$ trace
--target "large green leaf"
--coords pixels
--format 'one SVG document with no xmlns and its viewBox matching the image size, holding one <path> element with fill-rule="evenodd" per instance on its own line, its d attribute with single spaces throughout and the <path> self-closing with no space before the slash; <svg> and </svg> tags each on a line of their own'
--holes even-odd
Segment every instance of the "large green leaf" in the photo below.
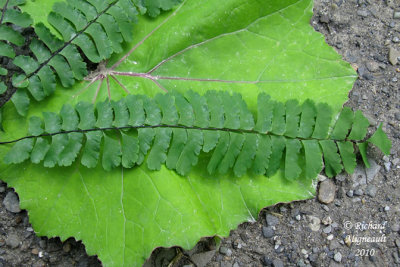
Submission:
<svg viewBox="0 0 400 267">
<path fill-rule="evenodd" d="M 182 92 L 191 89 L 202 94 L 209 89 L 224 90 L 242 93 L 251 110 L 256 113 L 257 94 L 266 92 L 278 101 L 296 98 L 301 102 L 308 98 L 321 102 L 328 102 L 333 110 L 338 111 L 347 98 L 348 93 L 356 77 L 354 71 L 325 43 L 321 34 L 314 32 L 309 23 L 312 13 L 312 0 L 229 0 L 222 3 L 216 0 L 199 1 L 187 0 L 172 12 L 164 14 L 154 21 L 143 16 L 135 27 L 133 41 L 126 48 L 125 54 L 115 56 L 109 65 L 121 86 L 112 77 L 102 83 L 98 80 L 88 87 L 89 81 L 80 83 L 68 90 L 59 88 L 53 96 L 39 105 L 34 103 L 28 114 L 40 116 L 42 111 L 59 111 L 64 103 L 75 103 L 79 100 L 101 101 L 110 96 L 116 100 L 127 94 L 123 86 L 132 93 L 143 93 L 152 96 L 163 90 L 177 90 Z M 12 166 L 0 165 L 1 178 L 14 187 L 20 196 L 21 207 L 28 210 L 35 230 L 39 235 L 60 236 L 63 240 L 71 236 L 84 241 L 88 254 L 97 254 L 105 266 L 140 266 L 155 247 L 177 245 L 189 249 L 203 236 L 219 235 L 225 236 L 241 222 L 256 219 L 261 208 L 275 203 L 310 198 L 315 192 L 313 181 L 303 178 L 292 181 L 285 180 L 279 172 L 272 177 L 243 175 L 240 179 L 229 176 L 209 176 L 206 171 L 206 160 L 200 159 L 199 165 L 185 178 L 162 166 L 160 171 L 150 171 L 144 167 L 106 171 L 100 166 L 92 170 L 74 163 L 73 167 L 48 169 L 35 164 L 28 164 Z M 18 116 L 12 105 L 6 105 L 3 125 L 6 132 L 0 139 L 9 140 L 23 136 L 27 133 L 27 120 Z M 1 146 L 0 156 L 4 157 L 10 146 Z M 40 11 L 41 0 L 34 3 Z M 41 19 L 34 16 L 36 23 Z"/>
</svg>

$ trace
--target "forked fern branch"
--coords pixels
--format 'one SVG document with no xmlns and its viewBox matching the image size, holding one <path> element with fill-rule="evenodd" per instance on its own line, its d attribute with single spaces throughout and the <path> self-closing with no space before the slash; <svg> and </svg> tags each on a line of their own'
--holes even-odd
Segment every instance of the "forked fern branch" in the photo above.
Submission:
<svg viewBox="0 0 400 267">
<path fill-rule="evenodd" d="M 156 1 L 152 0 L 73 0 L 71 1 L 56 2 L 48 16 L 47 21 L 58 33 L 61 39 L 53 34 L 50 29 L 42 23 L 34 24 L 34 30 L 37 36 L 29 43 L 29 48 L 32 55 L 21 55 L 15 56 L 10 49 L 8 44 L 0 43 L 0 54 L 7 52 L 6 56 L 13 58 L 13 64 L 19 67 L 21 71 L 13 75 L 12 79 L 13 91 L 3 100 L 3 104 L 11 99 L 20 115 L 25 116 L 28 110 L 31 96 L 38 102 L 53 94 L 58 79 L 63 87 L 68 88 L 72 86 L 76 80 L 82 80 L 88 73 L 86 62 L 98 63 L 111 57 L 112 53 L 119 53 L 123 51 L 122 45 L 124 41 L 128 42 L 132 40 L 132 26 L 136 22 L 139 12 L 155 16 L 162 10 L 170 9 L 181 0 Z M 25 27 L 31 26 L 32 21 L 26 13 L 19 13 L 18 18 L 24 15 L 28 16 L 21 25 L 22 19 L 14 20 L 7 19 L 16 16 L 16 10 L 7 8 L 11 4 L 23 4 L 24 0 L 1 0 L 0 4 L 4 4 L 1 21 L 8 22 Z M 25 40 L 17 31 L 11 31 L 11 27 L 0 25 L 0 40 L 7 40 L 17 45 L 25 44 Z M 6 86 L 0 82 L 0 91 L 6 90 Z M 6 70 L 0 68 L 0 75 Z"/>
<path fill-rule="evenodd" d="M 157 94 L 153 100 L 144 95 L 130 95 L 118 101 L 104 101 L 95 105 L 85 102 L 79 102 L 75 107 L 65 104 L 59 113 L 43 112 L 43 119 L 39 117 L 31 117 L 29 121 L 29 135 L 16 140 L 7 141 L 0 144 L 16 143 L 6 155 L 4 161 L 8 164 L 17 164 L 29 159 L 36 164 L 43 162 L 45 167 L 70 166 L 80 156 L 80 163 L 89 168 L 95 168 L 100 160 L 105 170 L 110 170 L 121 165 L 125 168 L 131 168 L 146 161 L 149 170 L 159 170 L 163 164 L 183 175 L 188 174 L 193 166 L 197 164 L 201 151 L 210 155 L 207 169 L 210 174 L 218 173 L 224 174 L 233 169 L 235 176 L 241 176 L 248 172 L 259 175 L 271 176 L 282 167 L 286 179 L 296 179 L 302 174 L 309 178 L 313 178 L 325 167 L 325 173 L 331 177 L 341 172 L 343 168 L 349 173 L 353 172 L 356 165 L 355 145 L 359 146 L 365 156 L 365 144 L 371 143 L 377 146 L 386 154 L 390 153 L 391 143 L 380 126 L 371 138 L 365 140 L 369 123 L 359 110 L 355 112 L 345 106 L 332 128 L 332 110 L 326 103 L 318 103 L 308 100 L 300 105 L 296 100 L 290 100 L 285 103 L 273 101 L 267 94 L 260 94 L 258 98 L 258 108 L 256 120 L 240 94 L 215 91 L 209 91 L 203 96 L 189 90 L 185 95 L 177 93 Z"/>
</svg>

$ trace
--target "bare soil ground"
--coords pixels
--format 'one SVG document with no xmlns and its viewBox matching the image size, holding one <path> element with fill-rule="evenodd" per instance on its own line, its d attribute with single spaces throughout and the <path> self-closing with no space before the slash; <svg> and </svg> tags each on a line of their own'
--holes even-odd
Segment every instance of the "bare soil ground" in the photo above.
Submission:
<svg viewBox="0 0 400 267">
<path fill-rule="evenodd" d="M 386 157 L 374 150 L 370 150 L 370 156 L 376 163 L 369 171 L 359 166 L 355 174 L 351 176 L 340 175 L 331 180 L 325 180 L 321 177 L 318 195 L 315 199 L 287 204 L 279 204 L 262 211 L 257 222 L 242 224 L 216 247 L 215 240 L 203 240 L 192 251 L 182 251 L 178 248 L 155 250 L 145 266 L 219 266 L 224 267 L 259 266 L 400 266 L 400 192 L 399 188 L 400 166 L 400 66 L 397 61 L 400 49 L 400 3 L 395 0 L 315 0 L 314 17 L 310 23 L 318 31 L 324 34 L 326 40 L 347 61 L 352 63 L 360 76 L 349 96 L 348 106 L 355 109 L 361 109 L 375 126 L 382 122 L 393 143 L 391 156 Z M 58 239 L 49 239 L 35 235 L 25 211 L 13 213 L 9 211 L 1 203 L 0 208 L 0 266 L 102 266 L 95 256 L 89 257 L 81 243 L 71 239 L 63 243 Z M 15 202 L 13 191 L 0 182 L 0 203 L 8 196 L 7 201 Z M 325 204 L 320 201 L 330 202 Z"/>
</svg>

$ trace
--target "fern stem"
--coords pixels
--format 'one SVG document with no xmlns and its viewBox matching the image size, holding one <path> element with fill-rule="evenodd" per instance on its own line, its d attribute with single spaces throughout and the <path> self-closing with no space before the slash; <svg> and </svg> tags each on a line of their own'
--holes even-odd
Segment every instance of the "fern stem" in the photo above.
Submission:
<svg viewBox="0 0 400 267">
<path fill-rule="evenodd" d="M 140 41 L 126 54 L 118 61 L 111 67 L 112 70 L 118 67 L 123 62 L 139 47 L 149 38 L 157 31 L 166 23 L 168 22 L 170 18 L 176 15 L 177 13 L 182 7 L 186 2 L 186 0 L 176 9 L 176 10 L 163 21 L 158 25 L 148 34 Z"/>
<path fill-rule="evenodd" d="M 108 96 L 108 97 L 111 102 L 111 96 L 110 83 L 108 75 L 107 74 L 106 79 L 107 86 Z"/>
<path fill-rule="evenodd" d="M 93 103 L 95 102 L 97 98 L 102 85 L 104 81 L 104 78 L 98 80 L 100 80 L 100 82 L 95 92 L 95 94 L 93 98 L 92 103 Z"/>
<path fill-rule="evenodd" d="M 114 75 L 110 74 L 111 78 L 115 80 L 116 83 L 117 81 L 117 83 L 126 93 L 131 94 L 131 92 L 117 79 Z"/>
<path fill-rule="evenodd" d="M 303 82 L 320 80 L 335 79 L 353 77 L 355 76 L 344 76 L 326 77 L 311 79 L 306 79 L 300 80 L 302 79 L 284 80 L 256 80 L 252 81 L 240 80 L 226 80 L 218 79 L 196 78 L 179 77 L 167 76 L 161 76 L 153 75 L 149 72 L 147 73 L 135 72 L 113 71 L 112 70 L 108 73 L 111 75 L 123 76 L 138 77 L 153 80 L 175 80 L 184 81 L 207 82 L 229 83 L 234 84 L 249 84 L 270 83 L 274 83 Z"/>
<path fill-rule="evenodd" d="M 335 142 L 342 141 L 348 141 L 354 143 L 361 143 L 365 140 L 352 140 L 348 139 L 342 140 L 329 139 L 307 138 L 295 137 L 295 138 L 282 135 L 275 134 L 271 132 L 266 132 L 264 133 L 253 130 L 235 129 L 224 128 L 206 127 L 187 126 L 179 125 L 165 125 L 161 124 L 159 125 L 148 125 L 132 126 L 112 127 L 98 128 L 70 130 L 71 131 L 61 131 L 53 133 L 49 133 L 38 135 L 32 135 L 9 141 L 0 142 L 0 145 L 15 143 L 22 140 L 34 138 L 45 137 L 49 137 L 62 134 L 77 133 L 83 133 L 99 131 L 118 130 L 139 129 L 143 129 L 147 128 L 149 129 L 162 128 L 181 129 L 190 130 L 213 131 L 221 131 L 233 133 L 246 134 L 255 134 L 271 136 L 282 136 L 288 139 L 307 140 L 314 140 L 318 141 L 327 140 L 331 140 Z"/>
<path fill-rule="evenodd" d="M 9 1 L 10 0 L 7 0 L 3 8 L 2 9 L 2 14 L 0 20 L 0 24 L 2 24 L 5 14 L 5 12 L 6 12 Z"/>
</svg>

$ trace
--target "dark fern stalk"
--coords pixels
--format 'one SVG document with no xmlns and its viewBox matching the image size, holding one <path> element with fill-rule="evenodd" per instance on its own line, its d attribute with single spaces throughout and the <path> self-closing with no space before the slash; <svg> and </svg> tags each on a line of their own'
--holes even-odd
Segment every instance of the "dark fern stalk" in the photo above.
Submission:
<svg viewBox="0 0 400 267">
<path fill-rule="evenodd" d="M 325 167 L 325 173 L 331 177 L 339 173 L 344 169 L 349 173 L 353 172 L 356 165 L 355 145 L 359 146 L 364 162 L 368 165 L 366 157 L 366 144 L 372 143 L 389 155 L 391 144 L 380 126 L 371 138 L 365 140 L 369 123 L 360 111 L 354 112 L 344 107 L 332 129 L 332 111 L 328 105 L 307 100 L 301 105 L 295 100 L 290 100 L 285 103 L 273 101 L 267 94 L 260 94 L 258 98 L 258 109 L 256 121 L 240 95 L 225 92 L 209 91 L 203 96 L 189 90 L 184 96 L 178 93 L 158 94 L 153 100 L 143 95 L 130 95 L 118 101 L 107 101 L 98 103 L 95 109 L 92 103 L 79 102 L 74 109 L 71 105 L 64 105 L 59 113 L 43 112 L 43 118 L 31 117 L 29 121 L 29 135 L 16 140 L 5 141 L 0 144 L 16 143 L 7 154 L 4 160 L 7 164 L 17 164 L 29 159 L 36 164 L 43 162 L 44 167 L 69 166 L 80 156 L 80 163 L 89 168 L 97 167 L 99 160 L 106 171 L 121 166 L 130 168 L 143 163 L 145 159 L 149 170 L 159 170 L 162 164 L 184 176 L 198 163 L 198 158 L 201 151 L 209 154 L 208 172 L 224 174 L 232 169 L 236 176 L 241 176 L 248 172 L 254 174 L 271 176 L 278 171 L 283 163 L 283 171 L 286 179 L 295 179 L 303 175 L 312 179 Z"/>
</svg>

